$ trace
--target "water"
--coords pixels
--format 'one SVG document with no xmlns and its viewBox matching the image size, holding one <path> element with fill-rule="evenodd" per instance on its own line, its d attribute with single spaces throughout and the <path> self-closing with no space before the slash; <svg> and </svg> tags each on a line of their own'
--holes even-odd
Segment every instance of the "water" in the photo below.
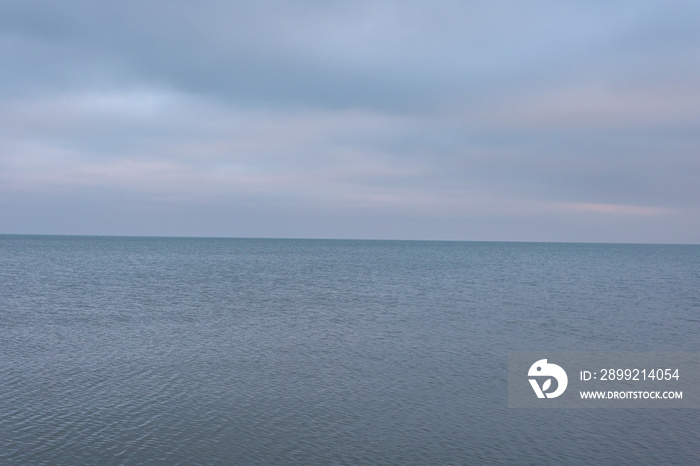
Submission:
<svg viewBox="0 0 700 466">
<path fill-rule="evenodd" d="M 0 464 L 144 464 L 162 461 L 168 464 L 612 464 L 700 464 L 700 423 L 697 410 L 516 410 L 507 408 L 507 351 L 512 350 L 700 350 L 700 246 L 285 240 L 0 236 Z"/>
</svg>

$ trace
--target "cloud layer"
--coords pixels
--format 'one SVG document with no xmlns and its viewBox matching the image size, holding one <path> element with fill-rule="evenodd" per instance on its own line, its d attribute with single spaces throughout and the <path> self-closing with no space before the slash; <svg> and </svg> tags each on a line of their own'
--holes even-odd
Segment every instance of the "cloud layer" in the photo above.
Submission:
<svg viewBox="0 0 700 466">
<path fill-rule="evenodd" d="M 480 5 L 457 2 L 224 2 L 146 1 L 105 4 L 75 0 L 62 2 L 5 1 L 0 6 L 0 200 L 0 233 L 49 233 L 575 241 L 700 242 L 700 7 L 693 2 L 616 2 L 488 2 Z"/>
</svg>

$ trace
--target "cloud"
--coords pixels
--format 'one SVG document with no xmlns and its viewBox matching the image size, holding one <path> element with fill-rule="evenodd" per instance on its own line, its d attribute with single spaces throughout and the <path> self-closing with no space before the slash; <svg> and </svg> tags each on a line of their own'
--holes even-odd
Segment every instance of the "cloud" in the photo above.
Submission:
<svg viewBox="0 0 700 466">
<path fill-rule="evenodd" d="M 644 78 L 638 71 L 655 74 L 652 63 L 666 59 L 667 73 L 694 65 L 667 60 L 668 51 L 683 51 L 689 59 L 697 52 L 698 32 L 686 18 L 697 12 L 691 4 L 669 10 L 661 3 L 624 2 L 605 7 L 592 3 L 564 6 L 559 2 L 492 2 L 481 5 L 452 2 L 208 2 L 195 7 L 185 2 L 143 1 L 104 5 L 71 0 L 57 4 L 50 2 L 4 2 L 0 14 L 3 39 L 12 70 L 6 78 L 10 87 L 26 87 L 26 77 L 35 69 L 47 72 L 33 75 L 32 82 L 48 86 L 98 86 L 135 83 L 174 88 L 189 93 L 204 94 L 242 104 L 368 107 L 393 111 L 424 108 L 457 100 L 468 102 L 571 79 L 572 75 L 622 82 Z M 644 44 L 654 37 L 653 48 Z"/>
<path fill-rule="evenodd" d="M 696 90 L 700 73 L 682 83 L 677 83 L 673 86 L 648 86 L 630 85 L 618 88 L 589 83 L 572 83 L 563 88 L 554 87 L 523 94 L 505 99 L 494 99 L 486 104 L 457 111 L 455 116 L 467 124 L 489 129 L 508 129 L 544 131 L 557 131 L 569 129 L 594 129 L 621 130 L 643 128 L 676 127 L 680 125 L 694 125 L 700 118 L 700 97 Z"/>
<path fill-rule="evenodd" d="M 612 204 L 576 203 L 560 203 L 555 205 L 556 210 L 560 209 L 564 212 L 577 213 L 581 212 L 590 213 L 597 213 L 636 216 L 650 216 L 670 214 L 675 213 L 672 209 L 653 207 Z"/>
<path fill-rule="evenodd" d="M 484 236 L 503 237 L 501 231 L 528 231 L 536 223 L 543 238 L 568 238 L 579 230 L 567 225 L 592 216 L 617 225 L 622 239 L 635 221 L 646 222 L 648 232 L 659 219 L 680 229 L 654 238 L 700 238 L 697 224 L 683 220 L 698 211 L 700 45 L 699 6 L 688 2 L 670 8 L 663 2 L 580 3 L 505 1 L 483 3 L 396 1 L 208 2 L 197 4 L 153 0 L 103 4 L 74 0 L 51 2 L 9 0 L 0 4 L 0 187 L 0 214 L 26 204 L 28 214 L 0 217 L 0 232 L 37 224 L 42 198 L 90 232 L 89 216 L 81 214 L 82 198 L 124 212 L 144 203 L 169 213 L 164 233 L 178 234 L 177 209 L 186 204 L 211 212 L 210 223 L 224 211 L 236 212 L 242 223 L 216 230 L 233 236 L 265 211 L 270 221 L 260 221 L 258 233 L 275 237 L 275 219 L 297 215 L 327 234 L 343 237 L 345 231 L 403 235 L 419 222 L 431 222 L 431 229 L 415 228 L 417 237 L 455 237 L 462 226 L 482 222 Z"/>
</svg>

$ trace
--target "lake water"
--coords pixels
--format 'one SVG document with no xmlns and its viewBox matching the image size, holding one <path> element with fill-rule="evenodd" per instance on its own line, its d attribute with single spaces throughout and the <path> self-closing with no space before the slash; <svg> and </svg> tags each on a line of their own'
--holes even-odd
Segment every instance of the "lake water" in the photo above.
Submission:
<svg viewBox="0 0 700 466">
<path fill-rule="evenodd" d="M 700 464 L 700 411 L 678 409 L 520 410 L 507 407 L 507 355 L 511 350 L 700 350 L 700 246 L 518 243 L 0 236 L 0 463 L 5 464 L 307 464 Z"/>
</svg>

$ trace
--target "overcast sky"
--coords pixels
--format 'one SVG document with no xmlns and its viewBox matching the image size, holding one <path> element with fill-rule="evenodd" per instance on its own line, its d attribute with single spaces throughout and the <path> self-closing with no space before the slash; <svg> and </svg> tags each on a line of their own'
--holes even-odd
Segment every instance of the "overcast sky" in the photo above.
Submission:
<svg viewBox="0 0 700 466">
<path fill-rule="evenodd" d="M 700 243 L 700 2 L 694 1 L 361 1 L 122 1 L 118 2 L 1 0 L 0 5 L 0 233 L 556 241 Z"/>
</svg>

